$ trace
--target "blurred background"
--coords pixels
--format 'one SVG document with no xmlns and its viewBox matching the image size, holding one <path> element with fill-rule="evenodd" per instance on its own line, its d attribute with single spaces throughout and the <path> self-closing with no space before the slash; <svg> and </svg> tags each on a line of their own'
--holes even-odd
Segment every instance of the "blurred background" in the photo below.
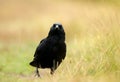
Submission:
<svg viewBox="0 0 120 82">
<path fill-rule="evenodd" d="M 0 0 L 0 82 L 37 82 L 41 81 L 42 82 L 80 82 L 120 82 L 120 53 L 120 0 Z M 34 77 L 35 69 L 29 65 L 29 62 L 32 61 L 35 50 L 41 39 L 46 37 L 53 23 L 57 22 L 61 23 L 64 27 L 66 34 L 67 54 L 66 58 L 59 68 L 56 71 L 55 75 L 51 76 L 49 73 L 49 70 L 40 70 L 40 72 L 42 79 L 36 78 Z"/>
</svg>

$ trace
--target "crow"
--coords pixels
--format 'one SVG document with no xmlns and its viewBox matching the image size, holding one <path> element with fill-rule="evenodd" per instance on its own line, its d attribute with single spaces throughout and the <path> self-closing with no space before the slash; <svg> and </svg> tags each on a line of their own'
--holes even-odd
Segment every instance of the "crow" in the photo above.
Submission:
<svg viewBox="0 0 120 82">
<path fill-rule="evenodd" d="M 37 48 L 36 49 L 34 56 L 34 58 L 32 62 L 30 62 L 30 65 L 34 67 L 36 67 L 36 74 L 39 78 L 40 76 L 38 69 L 39 68 L 44 68 L 42 69 L 46 68 L 50 68 L 51 72 L 50 70 L 50 74 L 53 74 L 54 72 L 58 67 L 64 59 L 66 55 L 66 47 L 65 38 L 65 34 L 62 24 L 58 23 L 56 23 L 51 26 L 53 27 L 51 27 L 47 37 L 40 41 L 40 42 Z"/>
</svg>

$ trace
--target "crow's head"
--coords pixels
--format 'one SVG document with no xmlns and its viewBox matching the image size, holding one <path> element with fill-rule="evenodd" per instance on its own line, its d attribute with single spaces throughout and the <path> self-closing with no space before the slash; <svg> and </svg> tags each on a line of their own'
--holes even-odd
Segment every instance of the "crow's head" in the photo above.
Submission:
<svg viewBox="0 0 120 82">
<path fill-rule="evenodd" d="M 50 29 L 49 36 L 60 36 L 64 37 L 65 35 L 65 34 L 62 24 L 58 23 L 55 23 L 55 25 L 54 23 Z"/>
</svg>

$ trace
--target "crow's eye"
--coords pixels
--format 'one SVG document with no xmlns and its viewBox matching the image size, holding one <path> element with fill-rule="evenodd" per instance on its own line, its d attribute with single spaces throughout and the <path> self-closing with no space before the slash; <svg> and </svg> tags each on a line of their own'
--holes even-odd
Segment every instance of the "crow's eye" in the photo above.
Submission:
<svg viewBox="0 0 120 82">
<path fill-rule="evenodd" d="M 62 25 L 59 25 L 59 28 L 62 29 Z"/>
<path fill-rule="evenodd" d="M 53 24 L 53 28 L 54 27 L 57 25 Z"/>
</svg>

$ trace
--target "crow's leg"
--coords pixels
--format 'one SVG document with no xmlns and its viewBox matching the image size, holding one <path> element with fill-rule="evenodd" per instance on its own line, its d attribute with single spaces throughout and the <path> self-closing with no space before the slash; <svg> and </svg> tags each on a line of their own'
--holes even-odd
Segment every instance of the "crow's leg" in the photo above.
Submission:
<svg viewBox="0 0 120 82">
<path fill-rule="evenodd" d="M 55 70 L 52 66 L 50 73 L 52 75 L 53 75 Z"/>
<path fill-rule="evenodd" d="M 37 66 L 36 68 L 36 75 L 34 75 L 40 77 L 39 71 Z"/>
<path fill-rule="evenodd" d="M 53 76 L 54 71 L 56 70 L 59 65 L 59 62 L 54 60 L 53 61 L 53 67 L 51 69 L 50 75 L 51 73 Z"/>
<path fill-rule="evenodd" d="M 52 74 L 52 76 L 55 70 L 55 60 L 53 60 L 53 66 L 51 68 L 50 74 Z"/>
</svg>

